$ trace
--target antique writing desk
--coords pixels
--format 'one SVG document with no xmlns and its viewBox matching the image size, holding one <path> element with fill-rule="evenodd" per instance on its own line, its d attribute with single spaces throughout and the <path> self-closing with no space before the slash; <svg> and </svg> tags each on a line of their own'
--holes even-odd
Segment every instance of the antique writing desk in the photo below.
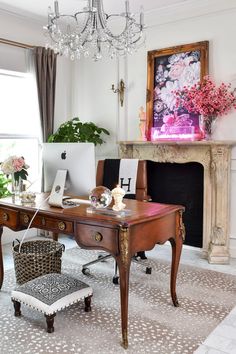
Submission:
<svg viewBox="0 0 236 354">
<path fill-rule="evenodd" d="M 123 218 L 107 215 L 86 213 L 87 205 L 83 204 L 77 207 L 65 209 L 50 207 L 47 202 L 43 202 L 47 195 L 43 193 L 37 196 L 35 207 L 25 206 L 21 205 L 20 201 L 13 203 L 11 198 L 0 199 L 0 242 L 4 225 L 15 231 L 22 230 L 27 228 L 37 208 L 40 209 L 29 227 L 35 227 L 41 229 L 52 231 L 55 236 L 59 233 L 73 235 L 76 241 L 80 247 L 88 249 L 101 249 L 106 251 L 113 255 L 117 262 L 119 268 L 120 284 L 122 343 L 125 349 L 128 347 L 128 304 L 129 276 L 131 259 L 134 254 L 139 251 L 151 250 L 157 243 L 162 244 L 168 240 L 172 243 L 172 256 L 171 277 L 170 286 L 171 296 L 174 306 L 178 306 L 178 302 L 176 294 L 176 280 L 179 262 L 184 236 L 184 226 L 182 222 L 182 214 L 184 207 L 176 205 L 172 205 L 153 203 L 149 203 L 133 200 L 125 200 L 127 207 L 132 214 Z M 4 275 L 2 253 L 2 247 L 0 243 L 0 287 L 1 289 Z"/>
</svg>

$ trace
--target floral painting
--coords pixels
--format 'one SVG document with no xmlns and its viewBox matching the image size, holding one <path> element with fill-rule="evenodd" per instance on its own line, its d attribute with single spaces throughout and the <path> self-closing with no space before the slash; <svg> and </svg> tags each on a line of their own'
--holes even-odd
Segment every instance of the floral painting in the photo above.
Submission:
<svg viewBox="0 0 236 354">
<path fill-rule="evenodd" d="M 148 52 L 148 88 L 150 99 L 147 103 L 147 111 L 149 122 L 149 130 L 153 127 L 159 127 L 162 131 L 167 131 L 169 127 L 193 127 L 197 131 L 199 128 L 199 118 L 198 114 L 190 113 L 185 109 L 176 106 L 176 97 L 175 92 L 198 83 L 201 78 L 207 73 L 207 58 L 208 42 L 200 42 L 192 44 Z"/>
<path fill-rule="evenodd" d="M 156 127 L 168 124 L 168 123 L 172 124 L 174 120 L 177 125 L 181 125 L 181 123 L 188 126 L 193 124 L 193 117 L 191 117 L 185 112 L 179 112 L 180 114 L 176 111 L 176 99 L 173 92 L 177 90 L 182 89 L 186 86 L 191 86 L 199 81 L 200 75 L 200 51 L 194 51 L 192 52 L 181 53 L 168 56 L 160 57 L 156 58 L 154 71 L 155 79 L 154 93 L 153 116 L 153 126 Z"/>
</svg>

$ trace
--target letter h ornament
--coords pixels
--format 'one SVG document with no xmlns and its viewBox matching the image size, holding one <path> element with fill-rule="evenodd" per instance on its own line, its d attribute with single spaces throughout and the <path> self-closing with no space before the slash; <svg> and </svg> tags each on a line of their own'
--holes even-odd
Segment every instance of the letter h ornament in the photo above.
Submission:
<svg viewBox="0 0 236 354">
<path fill-rule="evenodd" d="M 128 181 L 128 183 L 124 183 L 124 178 L 120 178 L 120 186 L 122 189 L 125 185 L 127 187 L 127 191 L 125 192 L 130 192 L 130 189 L 131 179 L 129 176 Z"/>
</svg>

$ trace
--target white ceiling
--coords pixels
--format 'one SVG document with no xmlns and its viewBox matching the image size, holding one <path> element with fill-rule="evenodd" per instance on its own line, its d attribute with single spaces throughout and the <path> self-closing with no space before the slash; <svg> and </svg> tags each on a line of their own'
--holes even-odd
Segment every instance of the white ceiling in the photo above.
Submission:
<svg viewBox="0 0 236 354">
<path fill-rule="evenodd" d="M 49 5 L 53 8 L 54 0 L 6 0 L 4 1 L 0 1 L 0 9 L 14 13 L 27 16 L 38 18 L 47 16 L 47 10 Z M 130 8 L 131 12 L 139 12 L 141 4 L 143 7 L 145 12 L 151 11 L 155 9 L 167 7 L 181 3 L 192 1 L 193 0 L 130 0 Z M 65 13 L 70 14 L 76 12 L 76 10 L 81 9 L 86 6 L 87 2 L 86 0 L 59 0 L 59 8 L 61 13 Z M 110 13 L 119 13 L 124 11 L 125 0 L 103 0 L 105 12 Z"/>
</svg>

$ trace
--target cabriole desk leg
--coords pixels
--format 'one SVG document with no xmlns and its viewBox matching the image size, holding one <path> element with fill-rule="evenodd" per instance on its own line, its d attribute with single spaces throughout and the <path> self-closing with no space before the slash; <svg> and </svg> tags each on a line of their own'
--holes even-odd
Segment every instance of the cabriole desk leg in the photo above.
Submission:
<svg viewBox="0 0 236 354">
<path fill-rule="evenodd" d="M 122 338 L 122 344 L 123 348 L 128 349 L 128 307 L 129 285 L 129 278 L 131 259 L 129 249 L 129 232 L 127 228 L 120 228 L 120 255 L 116 259 L 119 268 L 120 284 L 120 290 L 121 312 L 121 316 Z"/>
<path fill-rule="evenodd" d="M 0 289 L 1 289 L 3 281 L 4 273 L 3 263 L 2 248 L 1 240 L 3 231 L 3 226 L 0 226 Z"/>
<path fill-rule="evenodd" d="M 175 307 L 178 307 L 179 305 L 176 293 L 176 281 L 180 258 L 182 250 L 182 245 L 185 238 L 185 230 L 184 225 L 182 219 L 182 215 L 183 211 L 181 210 L 176 213 L 176 228 L 175 239 L 170 239 L 171 247 L 172 245 L 172 255 L 171 274 L 171 278 L 170 287 L 172 300 Z"/>
</svg>

